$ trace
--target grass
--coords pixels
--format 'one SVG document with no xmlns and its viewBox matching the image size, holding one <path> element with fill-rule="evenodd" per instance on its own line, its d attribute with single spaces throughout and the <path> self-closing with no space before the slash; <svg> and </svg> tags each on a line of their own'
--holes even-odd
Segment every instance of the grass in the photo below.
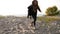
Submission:
<svg viewBox="0 0 60 34">
<path fill-rule="evenodd" d="M 5 18 L 5 16 L 1 16 L 0 14 L 0 19 Z"/>
<path fill-rule="evenodd" d="M 52 22 L 50 21 L 60 20 L 60 17 L 58 16 L 41 16 L 36 19 L 39 21 L 43 21 L 47 23 Z M 6 16 L 1 16 L 0 14 L 0 19 L 5 17 Z"/>
<path fill-rule="evenodd" d="M 42 17 L 38 17 L 37 20 L 39 21 L 43 21 L 47 23 L 52 22 L 50 21 L 60 20 L 60 17 L 56 16 L 40 16 Z"/>
</svg>

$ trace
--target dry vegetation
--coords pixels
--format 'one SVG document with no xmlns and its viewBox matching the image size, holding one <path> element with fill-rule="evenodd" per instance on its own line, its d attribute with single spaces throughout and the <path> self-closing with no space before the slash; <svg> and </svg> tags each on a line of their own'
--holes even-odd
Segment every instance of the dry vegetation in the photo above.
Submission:
<svg viewBox="0 0 60 34">
<path fill-rule="evenodd" d="M 41 21 L 45 21 L 47 23 L 52 22 L 50 21 L 60 20 L 60 17 L 58 16 L 40 16 L 42 17 L 38 17 L 37 20 Z"/>
</svg>

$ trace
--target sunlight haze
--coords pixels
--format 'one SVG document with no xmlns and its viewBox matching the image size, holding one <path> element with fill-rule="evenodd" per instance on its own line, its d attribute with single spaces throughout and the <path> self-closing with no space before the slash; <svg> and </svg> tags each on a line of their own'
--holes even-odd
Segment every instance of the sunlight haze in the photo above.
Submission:
<svg viewBox="0 0 60 34">
<path fill-rule="evenodd" d="M 5 15 L 3 16 L 7 15 L 11 15 L 20 16 L 27 16 L 27 10 L 28 12 L 27 6 L 28 8 L 29 4 L 30 6 L 33 0 L 0 0 L 0 15 Z M 38 15 L 45 15 L 45 12 L 47 8 L 55 5 L 57 6 L 60 11 L 60 3 L 59 5 L 60 1 L 60 0 L 38 0 L 38 3 L 40 8 L 42 12 L 39 12 L 38 10 Z"/>
</svg>

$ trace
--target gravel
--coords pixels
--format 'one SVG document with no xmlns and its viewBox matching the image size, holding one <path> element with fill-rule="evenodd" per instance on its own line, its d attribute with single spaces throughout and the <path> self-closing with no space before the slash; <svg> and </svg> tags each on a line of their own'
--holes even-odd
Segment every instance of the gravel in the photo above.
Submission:
<svg viewBox="0 0 60 34">
<path fill-rule="evenodd" d="M 35 29 L 32 28 L 35 28 L 30 25 L 33 20 L 27 18 L 21 17 L 8 16 L 7 17 L 0 19 L 0 34 L 60 34 L 60 20 L 52 21 L 54 22 L 49 23 L 49 25 L 48 25 L 43 21 L 38 21 L 37 20 Z"/>
</svg>

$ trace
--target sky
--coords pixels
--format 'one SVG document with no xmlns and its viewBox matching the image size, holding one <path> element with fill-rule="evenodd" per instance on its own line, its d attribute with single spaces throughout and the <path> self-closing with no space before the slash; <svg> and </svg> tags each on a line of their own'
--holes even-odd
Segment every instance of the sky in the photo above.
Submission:
<svg viewBox="0 0 60 34">
<path fill-rule="evenodd" d="M 0 15 L 6 16 L 7 15 L 21 16 L 27 16 L 28 9 L 27 8 L 30 4 L 31 6 L 31 4 L 33 0 L 0 0 Z M 57 6 L 60 11 L 60 3 L 59 5 L 60 1 L 60 0 L 38 0 L 38 4 L 42 12 L 39 12 L 39 10 L 37 15 L 45 15 L 45 12 L 47 8 L 55 5 Z"/>
</svg>

